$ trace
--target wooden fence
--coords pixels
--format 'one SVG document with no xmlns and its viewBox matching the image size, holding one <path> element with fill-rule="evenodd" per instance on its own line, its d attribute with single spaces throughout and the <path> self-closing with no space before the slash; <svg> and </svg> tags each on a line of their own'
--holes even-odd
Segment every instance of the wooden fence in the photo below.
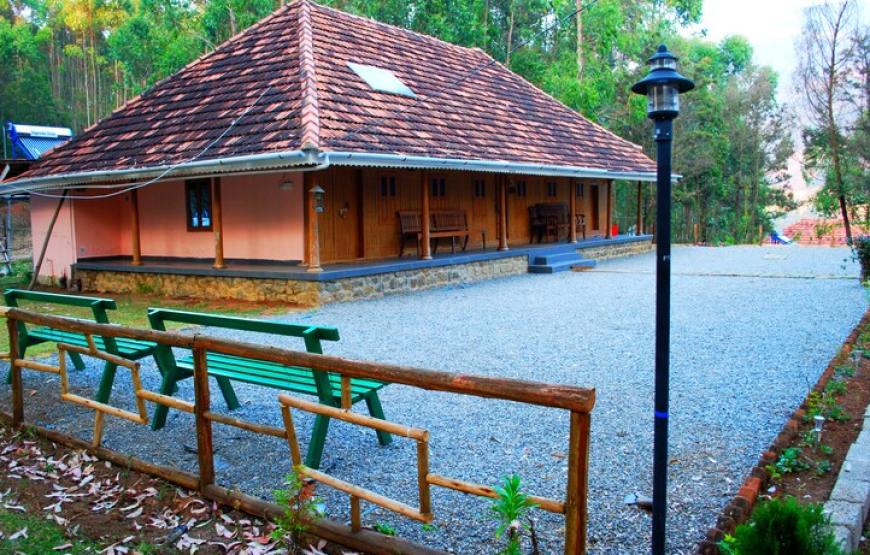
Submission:
<svg viewBox="0 0 870 555">
<path fill-rule="evenodd" d="M 24 425 L 24 397 L 21 368 L 60 374 L 62 388 L 61 399 L 95 409 L 95 425 L 92 443 L 51 429 L 32 427 L 49 439 L 76 448 L 131 469 L 151 474 L 200 493 L 204 497 L 271 519 L 284 513 L 280 506 L 215 484 L 212 425 L 213 421 L 288 440 L 293 466 L 303 465 L 290 409 L 302 410 L 404 436 L 417 441 L 420 505 L 417 509 L 304 466 L 301 473 L 350 495 L 351 527 L 323 519 L 313 524 L 312 531 L 322 538 L 376 555 L 446 555 L 441 551 L 360 528 L 360 500 L 365 500 L 416 520 L 431 522 L 433 517 L 429 491 L 433 485 L 485 497 L 495 497 L 495 492 L 489 487 L 429 473 L 428 431 L 350 412 L 350 378 L 367 378 L 430 390 L 518 402 L 570 411 L 567 493 L 564 500 L 533 497 L 543 510 L 565 515 L 565 555 L 583 555 L 586 551 L 586 536 L 590 418 L 595 399 L 595 390 L 561 385 L 420 369 L 352 360 L 252 344 L 198 334 L 194 335 L 101 324 L 41 314 L 16 308 L 0 307 L 0 316 L 6 317 L 10 343 L 12 413 L 2 415 L 14 428 Z M 331 407 L 282 394 L 277 397 L 286 424 L 283 428 L 239 420 L 210 411 L 208 352 L 238 356 L 332 372 L 342 376 L 343 406 Z M 152 464 L 100 446 L 105 415 L 124 418 L 143 425 L 149 424 L 144 402 L 160 403 L 196 415 L 198 475 L 176 468 Z M 190 349 L 194 352 L 194 404 L 141 388 L 138 363 L 120 359 L 97 349 L 93 336 L 130 338 Z M 131 412 L 69 393 L 66 376 L 65 351 L 71 351 L 118 363 L 132 372 L 138 412 Z M 89 349 L 59 343 L 59 366 L 19 358 L 17 321 L 85 335 Z"/>
</svg>

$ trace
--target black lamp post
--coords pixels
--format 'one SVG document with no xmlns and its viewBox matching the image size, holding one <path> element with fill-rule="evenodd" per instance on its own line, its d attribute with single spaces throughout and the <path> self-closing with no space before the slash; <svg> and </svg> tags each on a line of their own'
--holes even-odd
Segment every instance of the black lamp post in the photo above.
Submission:
<svg viewBox="0 0 870 555">
<path fill-rule="evenodd" d="M 657 246 L 656 281 L 655 394 L 654 417 L 653 515 L 652 538 L 652 555 L 664 555 L 665 549 L 667 500 L 669 374 L 671 243 L 671 146 L 673 131 L 673 120 L 679 113 L 679 94 L 694 89 L 694 83 L 676 72 L 677 58 L 669 53 L 665 45 L 660 45 L 656 54 L 649 59 L 650 69 L 649 74 L 631 88 L 632 92 L 647 96 L 647 116 L 654 121 L 654 136 L 657 146 L 657 213 L 656 224 Z"/>
</svg>

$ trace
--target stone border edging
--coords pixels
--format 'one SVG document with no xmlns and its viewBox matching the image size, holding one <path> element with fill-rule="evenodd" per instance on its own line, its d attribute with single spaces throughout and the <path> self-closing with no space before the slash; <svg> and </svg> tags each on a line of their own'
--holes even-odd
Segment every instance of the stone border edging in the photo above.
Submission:
<svg viewBox="0 0 870 555">
<path fill-rule="evenodd" d="M 761 493 L 769 487 L 771 473 L 764 467 L 775 463 L 784 448 L 791 444 L 796 435 L 807 408 L 807 398 L 792 415 L 767 451 L 763 453 L 737 493 L 718 516 L 715 526 L 709 529 L 705 539 L 699 542 L 696 555 L 720 555 L 718 544 L 728 534 L 733 534 L 737 526 L 747 520 Z M 849 496 L 850 501 L 836 501 L 844 505 L 835 505 L 830 509 L 839 511 L 831 514 L 838 540 L 845 541 L 849 538 L 856 546 L 864 523 L 863 517 L 857 525 L 857 537 L 853 531 L 859 515 L 849 511 L 862 510 L 865 518 L 870 508 L 870 405 L 863 418 L 866 425 L 845 459 L 835 486 L 835 491 L 841 480 L 849 481 L 837 496 Z M 821 394 L 835 373 L 834 366 L 850 353 L 860 334 L 860 330 L 870 324 L 870 310 L 868 310 L 846 339 L 842 347 L 832 359 L 812 390 Z M 855 486 L 857 481 L 866 489 L 862 499 L 858 491 L 847 494 L 846 488 Z M 851 477 L 844 479 L 844 472 L 853 472 L 865 479 L 859 481 Z M 828 505 L 833 503 L 834 491 L 830 502 L 825 504 L 825 510 L 829 512 Z M 852 462 L 848 456 L 853 456 Z"/>
</svg>

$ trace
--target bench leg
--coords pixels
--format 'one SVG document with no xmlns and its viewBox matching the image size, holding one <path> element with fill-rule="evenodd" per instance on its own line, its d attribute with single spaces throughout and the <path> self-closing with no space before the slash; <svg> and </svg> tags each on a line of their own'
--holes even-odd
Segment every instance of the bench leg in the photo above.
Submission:
<svg viewBox="0 0 870 555">
<path fill-rule="evenodd" d="M 117 369 L 117 365 L 107 361 L 104 367 L 96 400 L 101 403 L 107 403 L 111 395 L 113 384 Z"/>
<path fill-rule="evenodd" d="M 82 370 L 86 367 L 80 354 L 70 351 L 67 352 L 74 366 L 78 370 Z"/>
<path fill-rule="evenodd" d="M 328 429 L 330 421 L 330 418 L 323 415 L 316 415 L 312 433 L 307 452 L 305 462 L 306 466 L 315 470 L 319 469 Z"/>
<path fill-rule="evenodd" d="M 229 409 L 234 410 L 240 408 L 240 404 L 229 379 L 224 377 L 216 377 L 220 389 Z"/>
<path fill-rule="evenodd" d="M 163 377 L 159 391 L 160 394 L 170 396 L 176 391 L 179 377 L 176 372 L 169 370 Z M 153 416 L 151 427 L 153 431 L 159 430 L 165 426 L 168 413 L 169 407 L 161 404 L 157 404 Z"/>
<path fill-rule="evenodd" d="M 365 398 L 367 407 L 371 416 L 378 419 L 385 420 L 383 410 L 378 396 L 376 392 L 373 392 Z M 388 445 L 393 441 L 390 433 L 379 430 L 376 431 L 380 445 Z"/>
</svg>

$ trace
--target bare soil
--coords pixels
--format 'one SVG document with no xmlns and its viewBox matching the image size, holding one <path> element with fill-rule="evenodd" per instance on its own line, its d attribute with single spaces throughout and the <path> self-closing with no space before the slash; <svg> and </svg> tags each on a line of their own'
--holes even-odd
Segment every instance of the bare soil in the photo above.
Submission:
<svg viewBox="0 0 870 555">
<path fill-rule="evenodd" d="M 103 554 L 140 553 L 134 549 L 143 543 L 154 545 L 149 552 L 169 555 L 194 552 L 203 555 L 245 554 L 258 555 L 287 553 L 280 543 L 270 537 L 275 525 L 205 499 L 162 480 L 122 468 L 79 451 L 55 444 L 43 438 L 15 432 L 4 426 L 0 428 L 0 509 L 42 515 L 62 526 L 69 540 L 87 539 L 105 548 Z M 312 538 L 304 554 L 364 555 Z"/>
</svg>

